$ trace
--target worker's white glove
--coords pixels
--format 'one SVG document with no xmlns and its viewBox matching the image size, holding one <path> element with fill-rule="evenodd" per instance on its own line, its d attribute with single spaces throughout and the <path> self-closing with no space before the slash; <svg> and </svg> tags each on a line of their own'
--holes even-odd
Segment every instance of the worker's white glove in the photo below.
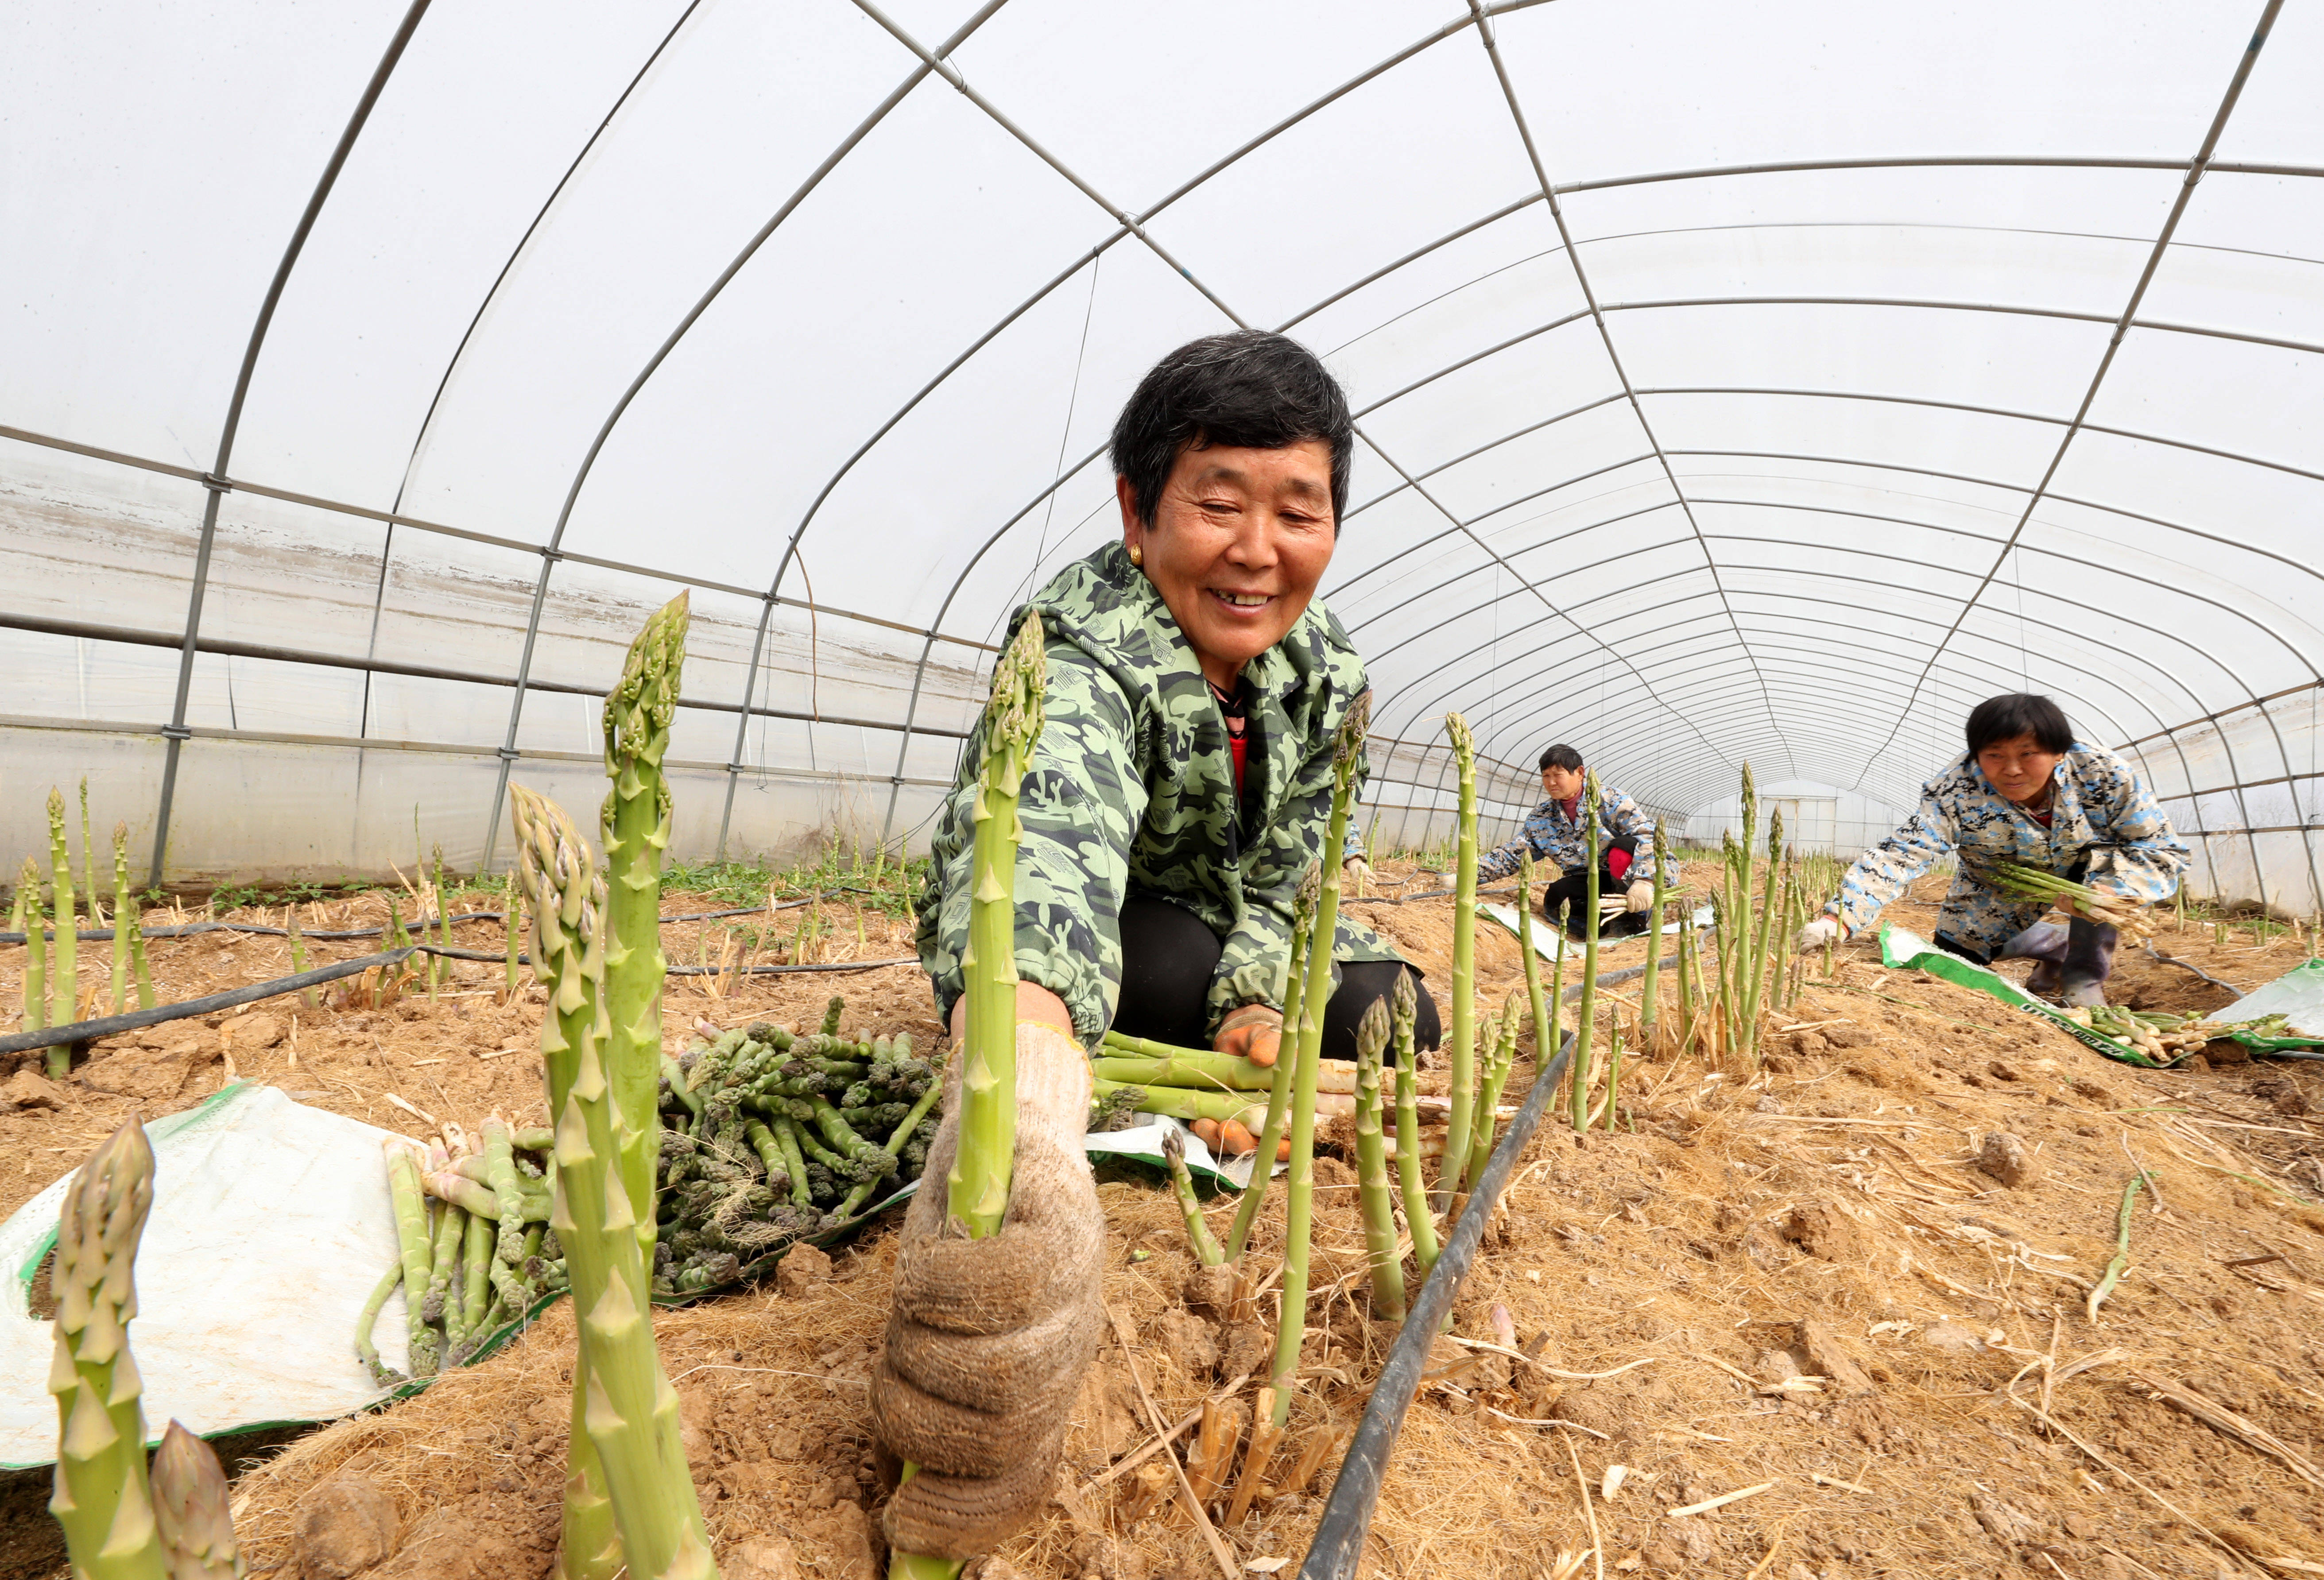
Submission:
<svg viewBox="0 0 2324 1580">
<path fill-rule="evenodd" d="M 1642 913 L 1649 910 L 1653 901 L 1654 886 L 1652 882 L 1644 880 L 1632 882 L 1626 891 L 1625 908 L 1628 913 Z"/>
<path fill-rule="evenodd" d="M 1803 926 L 1798 934 L 1795 946 L 1798 950 L 1804 952 L 1819 950 L 1845 939 L 1848 931 L 1837 917 L 1827 913 L 1820 916 Z"/>
<path fill-rule="evenodd" d="M 957 1154 L 960 1058 L 955 1057 L 943 1124 L 929 1150 L 923 1187 L 908 1208 L 899 1240 L 891 1307 L 882 1354 L 870 1382 L 871 1418 L 880 1444 L 891 1457 L 920 1467 L 886 1507 L 885 1531 L 897 1551 L 963 1558 L 989 1552 L 1032 1521 L 1047 1503 L 1075 1400 L 1105 1321 L 1100 1297 L 1107 1234 L 1083 1144 L 1091 1077 L 1081 1045 L 1053 1025 L 1020 1021 L 1017 1027 L 1018 1116 L 1010 1205 L 1000 1234 L 972 1241 L 948 1222 L 945 1181 Z"/>
<path fill-rule="evenodd" d="M 1343 864 L 1342 880 L 1344 887 L 1351 890 L 1360 897 L 1366 893 L 1374 878 L 1373 871 L 1361 855 L 1349 856 Z"/>
</svg>

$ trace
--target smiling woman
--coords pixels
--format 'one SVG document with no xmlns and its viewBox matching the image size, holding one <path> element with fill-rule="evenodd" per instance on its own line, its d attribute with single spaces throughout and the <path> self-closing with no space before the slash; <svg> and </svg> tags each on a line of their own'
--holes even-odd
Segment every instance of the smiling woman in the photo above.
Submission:
<svg viewBox="0 0 2324 1580">
<path fill-rule="evenodd" d="M 1087 1358 L 1068 1342 L 1096 1312 L 1096 1264 L 1077 1262 L 1072 1247 L 1103 1241 L 1084 1161 L 1057 1140 L 1081 1135 L 1090 1087 L 1084 1050 L 1108 1030 L 1275 1061 L 1295 896 L 1310 868 L 1342 853 L 1327 849 L 1334 735 L 1369 689 L 1363 666 L 1337 621 L 1314 598 L 1345 504 L 1352 430 L 1344 395 L 1310 351 L 1278 335 L 1247 332 L 1198 340 L 1174 352 L 1144 377 L 1118 421 L 1112 445 L 1124 537 L 1065 568 L 1010 624 L 1038 614 L 1046 660 L 1043 729 L 1018 803 L 1023 832 L 1014 879 L 1019 1168 L 1010 1218 L 1028 1215 L 1019 1236 L 944 1243 L 958 1288 L 914 1273 L 919 1306 L 976 1312 L 977 1344 Z M 1065 1424 L 1037 1408 L 996 1406 L 984 1350 L 891 1347 L 872 1386 L 874 1419 L 925 1416 L 946 1400 L 966 1427 L 942 1464 L 890 1438 L 918 1467 L 886 1515 L 890 1540 L 915 1554 L 984 1552 L 1041 1508 Z M 972 739 L 935 837 L 918 933 L 919 955 L 959 1038 L 971 895 L 974 782 L 983 744 Z M 1351 1058 L 1360 1013 L 1411 968 L 1375 935 L 1342 919 L 1332 946 L 1340 982 L 1324 1012 L 1324 1052 Z M 1007 1333 L 995 1335 L 991 1285 L 1004 1261 L 1016 1286 L 1045 1293 L 1011 1303 Z M 1416 1042 L 1433 1049 L 1440 1039 L 1434 1003 L 1421 993 Z"/>
</svg>

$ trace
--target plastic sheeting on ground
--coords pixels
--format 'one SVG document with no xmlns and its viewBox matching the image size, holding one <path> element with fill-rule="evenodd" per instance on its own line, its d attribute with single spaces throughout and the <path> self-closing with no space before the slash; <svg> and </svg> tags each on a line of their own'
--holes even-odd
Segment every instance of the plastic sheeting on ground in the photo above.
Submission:
<svg viewBox="0 0 2324 1580">
<path fill-rule="evenodd" d="M 358 1311 L 397 1252 L 381 1142 L 392 1132 L 294 1102 L 280 1089 L 245 1082 L 229 1086 L 197 1108 L 153 1122 L 146 1129 L 157 1159 L 153 1204 L 135 1264 L 139 1311 L 131 1327 L 150 1438 L 156 1442 L 172 1417 L 200 1435 L 335 1418 L 381 1399 L 384 1392 L 357 1360 L 352 1341 Z M 19 1468 L 51 1461 L 59 1424 L 46 1385 L 55 1342 L 51 1323 L 32 1314 L 29 1297 L 54 1242 L 67 1173 L 0 1225 L 0 1265 L 8 1274 L 0 1305 L 0 1467 Z M 384 1362 L 401 1368 L 407 1361 L 401 1300 L 391 1299 L 374 1334 Z"/>
<path fill-rule="evenodd" d="M 135 1263 L 139 1306 L 131 1342 L 145 1386 L 146 1427 L 154 1442 L 173 1417 L 203 1436 L 332 1418 L 426 1385 L 424 1380 L 383 1390 L 356 1359 L 353 1334 L 364 1302 L 398 1252 L 382 1148 L 389 1132 L 294 1102 L 280 1089 L 246 1082 L 232 1085 L 199 1106 L 147 1126 L 157 1160 L 154 1202 Z M 0 1225 L 0 1265 L 8 1274 L 0 1305 L 0 1469 L 51 1462 L 59 1425 L 46 1385 L 55 1342 L 51 1323 L 32 1313 L 30 1297 L 52 1247 L 68 1172 Z M 1190 1170 L 1239 1187 L 1249 1179 L 1250 1159 L 1217 1162 L 1199 1137 L 1167 1117 L 1131 1129 L 1088 1136 L 1086 1151 L 1163 1165 L 1162 1136 L 1173 1127 L 1183 1132 Z M 383 1362 L 401 1372 L 409 1366 L 403 1300 L 394 1295 L 378 1316 L 374 1336 Z M 915 1180 L 857 1219 L 810 1239 L 832 1244 L 917 1188 Z M 490 1354 L 551 1302 L 545 1298 L 479 1346 L 477 1359 Z M 761 1274 L 780 1258 L 777 1251 L 747 1270 Z"/>
</svg>

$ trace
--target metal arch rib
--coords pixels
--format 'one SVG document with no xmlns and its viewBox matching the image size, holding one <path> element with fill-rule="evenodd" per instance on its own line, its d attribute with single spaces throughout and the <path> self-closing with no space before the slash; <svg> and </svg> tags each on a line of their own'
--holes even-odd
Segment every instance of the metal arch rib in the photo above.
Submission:
<svg viewBox="0 0 2324 1580">
<path fill-rule="evenodd" d="M 147 887 L 159 888 L 161 883 L 194 663 L 221 498 L 235 442 L 258 357 L 289 278 L 353 147 L 428 7 L 429 0 L 412 0 L 355 107 L 297 223 L 265 294 L 244 351 L 222 429 L 211 473 L 194 568 L 158 800 L 154 845 Z"/>
<path fill-rule="evenodd" d="M 1966 600 L 1953 626 L 1957 631 L 1987 587 L 1991 585 L 2060 467 L 2087 416 L 2189 204 L 2276 19 L 2283 0 L 2265 0 L 2262 14 L 2198 152 L 2190 162 L 2172 206 L 2076 412 L 2017 524 L 1978 584 Z M 1868 755 L 1865 772 L 1887 747 L 1886 740 Z M 2267 902 L 2265 878 L 2255 872 L 2263 904 Z M 1909 698 L 1899 716 L 1898 725 L 1913 705 Z"/>
<path fill-rule="evenodd" d="M 1567 221 L 1517 96 L 1494 30 L 1479 0 L 1469 0 L 1480 38 L 1527 159 L 1543 192 L 1566 255 L 1604 347 L 1642 431 L 1654 451 L 1690 525 L 1694 531 L 1704 559 L 1725 604 L 1725 592 L 1715 559 L 1696 522 L 1685 492 L 1663 452 L 1661 442 L 1638 398 L 1611 336 L 1594 289 L 1574 245 Z M 1765 676 L 1738 624 L 1734 624 L 1735 641 L 1765 687 Z M 1780 734 L 1771 697 L 1764 697 L 1768 721 Z"/>
<path fill-rule="evenodd" d="M 2026 624 L 2079 637 L 2084 645 L 2099 648 L 2132 661 L 2132 668 L 2117 673 L 2135 673 L 2141 665 L 2187 696 L 2190 700 L 2194 699 L 2194 692 L 2173 670 L 2131 650 L 2097 640 L 2045 621 L 2029 619 Z M 1788 577 L 1803 577 L 1868 586 L 1888 587 L 1889 583 L 1833 571 L 1801 570 L 1789 568 L 1766 568 L 1752 567 L 1778 572 Z M 1836 599 L 1820 598 L 1803 594 L 1753 590 L 1748 596 L 1813 603 L 1819 605 L 1857 607 Z M 2106 679 L 2098 672 L 2053 656 L 2046 661 L 2052 668 L 2079 673 L 2095 679 Z M 1884 615 L 1890 620 L 1934 627 L 1936 622 L 1902 611 L 1885 611 Z M 1941 644 L 1932 643 L 1931 664 L 1941 650 Z M 1528 698 L 1540 695 L 1545 687 L 1526 695 Z M 2118 679 L 2108 683 L 2121 687 Z M 1903 723 L 1900 719 L 1898 727 L 1901 732 Z M 1982 640 L 1999 641 L 1993 637 Z"/>
<path fill-rule="evenodd" d="M 652 354 L 605 417 L 577 467 L 558 515 L 533 596 L 493 803 L 490 809 L 482 862 L 488 867 L 493 858 L 543 606 L 554 559 L 577 497 L 607 439 L 641 390 L 687 333 L 776 230 L 858 144 L 937 67 L 924 63 L 912 70 L 806 178 L 715 280 Z M 988 0 L 941 46 L 944 53 L 956 48 L 1006 2 Z"/>
<path fill-rule="evenodd" d="M 1127 229 L 1231 321 L 1245 328 L 1249 322 L 1200 281 L 1147 232 L 1141 222 L 1113 203 L 1022 130 L 1001 110 L 961 79 L 955 69 L 947 73 L 946 79 L 1003 129 Z M 935 55 L 921 45 L 905 30 L 883 14 L 871 0 L 853 0 L 856 5 L 933 69 L 938 69 Z M 1363 435 L 1359 428 L 1356 434 L 1393 468 L 1410 478 L 1382 447 Z M 920 688 L 919 676 L 916 673 L 912 701 L 908 708 L 904 750 L 908 751 L 909 722 L 916 709 Z M 1452 514 L 1416 482 L 1412 485 L 1434 508 L 1452 521 Z M 1520 577 L 1519 580 L 1546 605 L 1554 607 L 1538 587 Z M 894 798 L 891 793 L 890 816 L 883 827 L 883 840 L 891 823 Z M 1001 536 L 998 531 L 979 552 L 977 559 Z M 1717 748 L 1697 730 L 1706 747 L 1717 754 Z M 1473 17 L 1481 18 L 1483 14 L 1476 9 L 1477 0 L 1471 0 Z M 946 607 L 961 584 L 958 580 L 945 602 Z M 1457 26 L 1448 26 L 1446 35 L 1460 30 Z M 941 626 L 942 613 L 930 629 Z M 1050 491 L 1062 485 L 1062 478 L 1050 485 Z M 1480 542 L 1489 554 L 1493 551 Z"/>
<path fill-rule="evenodd" d="M 546 197 L 487 288 L 447 362 L 419 425 L 391 507 L 391 516 L 399 515 L 441 401 L 478 327 L 526 249 L 577 172 L 635 91 L 701 5 L 703 0 L 687 0 L 684 9 L 617 97 Z M 383 545 L 366 654 L 376 654 L 393 541 L 394 523 L 391 519 Z M 371 686 L 367 674 L 363 690 L 357 736 L 367 734 Z"/>
<path fill-rule="evenodd" d="M 1801 593 L 1781 593 L 1756 590 L 1749 595 L 1755 598 L 1768 598 L 1808 603 L 1821 606 L 1835 606 L 1854 608 L 1858 606 L 1838 599 L 1819 597 Z M 1652 586 L 1655 582 L 1674 579 L 1678 577 L 1696 574 L 1693 567 L 1683 570 L 1634 584 L 1629 587 L 1601 595 L 1586 602 L 1593 603 L 1632 595 L 1639 588 Z M 2177 680 L 2177 677 L 2165 668 L 2127 650 L 2116 648 L 2109 650 L 2120 653 L 2174 684 L 2191 698 L 2193 692 Z M 1673 604 L 1711 596 L 1705 590 L 1683 595 L 1676 599 L 1629 612 L 1625 617 L 1640 616 L 1655 614 Z M 1419 714 L 1425 714 L 1455 691 L 1466 681 L 1456 681 L 1443 688 L 1428 704 L 1418 710 Z M 1867 578 L 1845 576 L 1830 572 L 1801 572 L 1800 575 L 1812 575 L 1846 582 L 1868 585 L 1887 585 L 1869 583 Z M 2055 667 L 2083 674 L 2095 679 L 2103 679 L 2096 672 L 2061 660 L 2054 660 Z M 1544 652 L 1563 637 L 1549 642 L 1537 644 L 1526 653 L 1519 654 L 1516 661 L 1523 662 Z M 1924 617 L 1898 613 L 1893 617 L 1913 624 L 1934 626 L 1936 623 Z M 1517 698 L 1520 703 L 1528 702 L 1548 690 L 1554 682 L 1549 682 Z M 2034 624 L 2043 625 L 2045 629 L 2063 630 L 2036 620 Z M 1547 622 L 1545 618 L 1531 624 L 1539 624 Z M 1934 651 L 1935 643 L 1927 643 Z M 2131 672 L 2137 672 L 2135 667 Z"/>
</svg>

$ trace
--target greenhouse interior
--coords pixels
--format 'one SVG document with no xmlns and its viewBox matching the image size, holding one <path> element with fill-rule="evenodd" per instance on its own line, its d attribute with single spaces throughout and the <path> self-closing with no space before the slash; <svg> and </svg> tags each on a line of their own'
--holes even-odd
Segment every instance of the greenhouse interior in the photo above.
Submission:
<svg viewBox="0 0 2324 1580">
<path fill-rule="evenodd" d="M 734 1578 L 1370 1576 L 2324 1574 L 2324 5 L 2135 0 L 1905 8 L 1664 0 L 419 0 L 91 6 L 32 0 L 0 38 L 0 1137 L 23 1169 L 0 1195 L 0 1578 L 132 1575 L 99 1539 L 208 1553 L 206 1574 Z M 1056 1487 L 1012 1525 L 945 1527 L 978 1475 L 900 1449 L 910 1215 L 872 1221 L 938 1150 L 956 1172 L 927 1234 L 1007 1235 L 963 1206 L 1012 1084 L 1007 1003 L 1092 1056 L 1103 1281 L 1055 1429 L 1010 1418 Z M 1297 457 L 1321 443 L 1332 494 L 1297 624 L 1224 690 L 1156 537 L 1201 456 Z M 1244 445 L 1190 417 L 1148 494 L 1122 438 L 1174 356 L 1199 343 L 1316 371 L 1341 415 Z M 1074 688 L 1139 661 L 1056 624 L 1078 596 L 1143 601 L 1188 687 L 1093 724 Z M 159 1188 L 139 1270 L 145 1406 L 63 1317 L 124 1324 L 93 1224 Z M 1149 899 L 1223 951 L 1204 1001 L 1139 1021 L 1166 947 L 1129 920 Z M 1285 714 L 1259 675 L 1304 640 L 1331 670 L 1282 815 Z M 595 1168 L 645 1246 L 594 1267 L 564 1189 Z M 236 1243 L 316 1263 L 270 1303 L 219 1305 Z M 592 1285 L 669 1303 L 637 1353 L 572 1315 Z M 1395 979 L 1410 1003 L 1367 1032 L 1356 985 Z M 1987 757 L 2012 741 L 2041 759 L 2026 797 Z M 1188 845 L 1204 816 L 1233 821 L 1223 856 Z M 1008 745 L 1015 697 L 1048 729 Z"/>
</svg>

